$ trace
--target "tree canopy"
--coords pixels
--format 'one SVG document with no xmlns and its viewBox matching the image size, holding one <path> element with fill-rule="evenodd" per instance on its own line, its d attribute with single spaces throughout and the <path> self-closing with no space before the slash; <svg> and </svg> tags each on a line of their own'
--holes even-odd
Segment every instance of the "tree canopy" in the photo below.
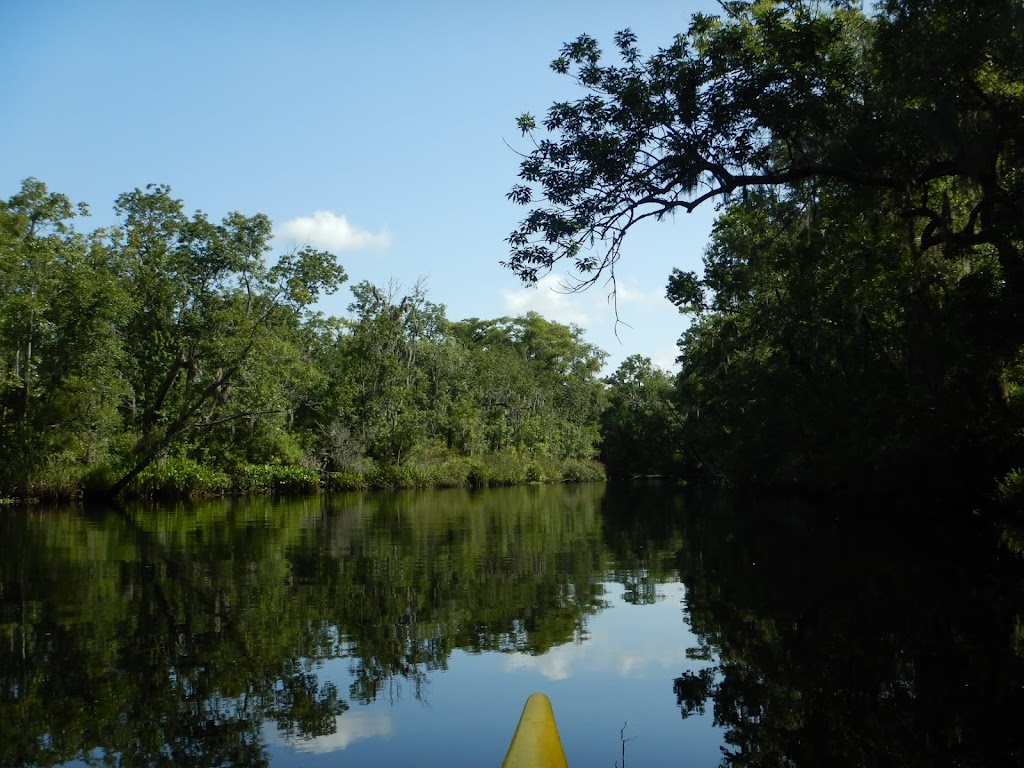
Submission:
<svg viewBox="0 0 1024 768">
<path fill-rule="evenodd" d="M 0 208 L 0 495 L 76 495 L 83 491 L 187 494 L 276 489 L 308 491 L 328 482 L 351 486 L 459 485 L 602 476 L 594 463 L 603 390 L 598 375 L 604 353 L 584 341 L 581 330 L 535 316 L 452 322 L 420 283 L 408 290 L 362 282 L 354 286 L 347 315 L 327 318 L 314 308 L 319 297 L 339 290 L 347 275 L 332 253 L 308 248 L 273 254 L 271 221 L 263 214 L 230 213 L 218 223 L 199 210 L 191 214 L 165 185 L 153 185 L 118 196 L 118 226 L 81 234 L 74 225 L 88 210 L 31 178 Z"/>
<path fill-rule="evenodd" d="M 953 466 L 990 478 L 1021 461 L 1021 356 L 1024 328 L 1024 4 L 1018 1 L 889 0 L 875 5 L 871 16 L 853 3 L 759 0 L 721 3 L 721 15 L 700 14 L 667 46 L 646 58 L 628 29 L 614 36 L 618 61 L 609 63 L 595 39 L 585 35 L 564 46 L 551 68 L 575 79 L 586 95 L 552 105 L 542 120 L 523 114 L 518 125 L 533 142 L 508 198 L 531 209 L 510 237 L 506 266 L 527 282 L 564 263 L 582 289 L 603 278 L 613 280 L 623 241 L 635 224 L 715 204 L 719 213 L 701 272 L 673 271 L 666 295 L 694 320 L 680 341 L 682 369 L 674 393 L 685 454 L 716 475 L 769 483 L 811 482 L 828 487 L 928 468 L 928 478 L 946 477 Z"/>
<path fill-rule="evenodd" d="M 586 283 L 613 269 L 624 237 L 635 224 L 751 188 L 836 183 L 873 191 L 875 202 L 895 211 L 916 229 L 921 248 L 995 246 L 1008 277 L 1021 274 L 1022 136 L 1024 125 L 1024 7 L 1014 0 L 985 0 L 967 5 L 951 0 L 887 0 L 871 18 L 851 2 L 799 0 L 724 1 L 722 16 L 695 14 L 689 29 L 650 57 L 643 57 L 631 30 L 614 36 L 620 63 L 606 63 L 597 41 L 587 34 L 564 46 L 551 68 L 572 77 L 588 92 L 584 98 L 552 104 L 541 123 L 528 113 L 518 119 L 519 128 L 535 142 L 521 163 L 520 180 L 507 196 L 528 207 L 540 196 L 547 206 L 535 206 L 508 239 L 511 251 L 506 265 L 528 282 L 559 261 L 568 258 Z M 956 217 L 945 199 L 951 184 L 969 199 Z"/>
</svg>

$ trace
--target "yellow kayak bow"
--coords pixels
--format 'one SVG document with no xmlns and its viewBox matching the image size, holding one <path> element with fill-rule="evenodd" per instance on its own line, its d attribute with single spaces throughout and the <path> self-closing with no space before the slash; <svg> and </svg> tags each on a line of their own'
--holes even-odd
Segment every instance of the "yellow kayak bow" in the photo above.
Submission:
<svg viewBox="0 0 1024 768">
<path fill-rule="evenodd" d="M 551 704 L 547 696 L 542 693 L 534 693 L 528 698 L 505 758 L 501 768 L 568 768 Z"/>
</svg>

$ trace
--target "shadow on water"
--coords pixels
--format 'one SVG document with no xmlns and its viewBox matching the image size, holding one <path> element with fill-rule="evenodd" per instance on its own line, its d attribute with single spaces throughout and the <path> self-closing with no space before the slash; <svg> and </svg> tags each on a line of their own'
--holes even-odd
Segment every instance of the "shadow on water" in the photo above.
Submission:
<svg viewBox="0 0 1024 768">
<path fill-rule="evenodd" d="M 1024 601 L 1022 560 L 1000 541 L 1000 532 L 986 521 L 961 510 L 911 510 L 881 506 L 860 510 L 799 503 L 718 498 L 691 499 L 687 507 L 678 564 L 687 588 L 687 618 L 701 644 L 692 654 L 718 662 L 706 671 L 684 674 L 674 684 L 683 717 L 711 709 L 727 740 L 723 764 L 734 766 L 1004 766 L 1024 764 Z"/>
</svg>

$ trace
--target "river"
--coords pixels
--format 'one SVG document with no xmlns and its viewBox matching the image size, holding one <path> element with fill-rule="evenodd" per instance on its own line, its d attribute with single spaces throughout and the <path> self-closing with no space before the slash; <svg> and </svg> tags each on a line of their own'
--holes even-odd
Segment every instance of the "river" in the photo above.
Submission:
<svg viewBox="0 0 1024 768">
<path fill-rule="evenodd" d="M 117 509 L 5 509 L 0 515 L 0 765 L 499 766 L 523 704 L 533 690 L 549 694 L 570 766 L 732 766 L 1019 765 L 1024 761 L 1024 595 L 1019 540 L 965 510 L 913 516 L 913 525 L 872 508 L 859 520 L 844 508 L 690 495 L 655 485 L 621 488 L 591 485 L 324 496 L 299 500 L 248 499 Z"/>
</svg>

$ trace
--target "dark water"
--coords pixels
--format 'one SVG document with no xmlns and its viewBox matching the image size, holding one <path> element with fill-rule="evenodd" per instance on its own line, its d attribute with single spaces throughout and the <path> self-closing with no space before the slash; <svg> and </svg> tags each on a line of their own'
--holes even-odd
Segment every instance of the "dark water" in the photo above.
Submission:
<svg viewBox="0 0 1024 768">
<path fill-rule="evenodd" d="M 252 500 L 122 511 L 0 511 L 0 765 L 48 765 L 499 766 L 526 695 L 542 689 L 552 700 L 571 767 L 606 766 L 652 766 L 843 766 L 1020 765 L 1024 759 L 1024 601 L 1020 548 L 984 520 L 947 510 L 919 524 L 895 526 L 880 510 L 864 510 L 870 524 L 840 524 L 830 509 L 694 498 L 652 487 L 618 490 L 591 486 L 341 496 L 297 501 Z"/>
</svg>

